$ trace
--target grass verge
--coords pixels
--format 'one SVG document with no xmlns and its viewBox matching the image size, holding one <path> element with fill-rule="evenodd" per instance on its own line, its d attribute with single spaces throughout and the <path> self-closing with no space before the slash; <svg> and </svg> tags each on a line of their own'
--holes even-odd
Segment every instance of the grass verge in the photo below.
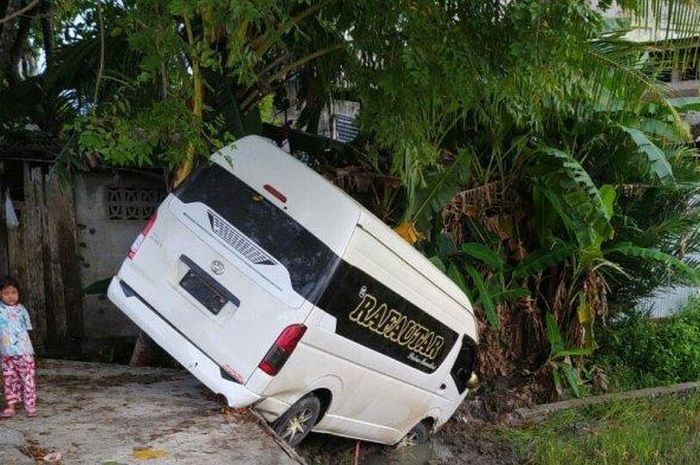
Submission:
<svg viewBox="0 0 700 465">
<path fill-rule="evenodd" d="M 609 403 L 584 409 L 565 411 L 540 424 L 522 428 L 503 429 L 493 432 L 498 437 L 505 438 L 514 444 L 516 452 L 524 463 L 542 465 L 581 465 L 594 463 L 604 465 L 686 465 L 700 463 L 700 394 L 693 394 L 682 398 L 672 397 Z"/>
</svg>

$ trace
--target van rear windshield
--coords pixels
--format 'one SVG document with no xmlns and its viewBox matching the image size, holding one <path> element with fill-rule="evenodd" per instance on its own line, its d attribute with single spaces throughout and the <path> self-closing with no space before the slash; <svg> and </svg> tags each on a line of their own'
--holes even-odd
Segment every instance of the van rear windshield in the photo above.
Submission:
<svg viewBox="0 0 700 465">
<path fill-rule="evenodd" d="M 286 213 L 220 165 L 212 163 L 197 169 L 174 193 L 183 203 L 201 202 L 216 214 L 224 219 L 284 266 L 290 275 L 292 287 L 295 291 L 306 299 L 314 303 L 318 300 L 340 259 L 329 247 Z M 265 260 L 257 262 L 263 266 L 267 264 Z"/>
</svg>

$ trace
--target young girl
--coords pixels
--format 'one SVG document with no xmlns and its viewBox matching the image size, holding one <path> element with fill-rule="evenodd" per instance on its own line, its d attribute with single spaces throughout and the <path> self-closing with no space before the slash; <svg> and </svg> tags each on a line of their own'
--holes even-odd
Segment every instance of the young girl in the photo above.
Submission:
<svg viewBox="0 0 700 465">
<path fill-rule="evenodd" d="M 15 414 L 15 404 L 23 399 L 25 410 L 28 416 L 36 416 L 36 396 L 34 351 L 28 333 L 32 328 L 28 313 L 25 307 L 19 303 L 19 286 L 17 281 L 11 277 L 7 276 L 0 279 L 0 351 L 2 355 L 2 373 L 4 381 L 5 402 L 6 406 L 0 416 L 7 419 Z"/>
</svg>

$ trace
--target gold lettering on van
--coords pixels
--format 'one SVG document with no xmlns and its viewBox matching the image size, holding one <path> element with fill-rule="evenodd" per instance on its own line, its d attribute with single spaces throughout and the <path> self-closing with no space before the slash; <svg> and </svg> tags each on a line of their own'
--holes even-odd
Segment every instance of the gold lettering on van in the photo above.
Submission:
<svg viewBox="0 0 700 465">
<path fill-rule="evenodd" d="M 355 309 L 350 312 L 349 319 L 355 323 L 397 344 L 432 360 L 438 357 L 444 344 L 444 338 L 415 321 L 410 319 L 399 311 L 395 309 L 391 309 L 384 303 L 377 305 L 377 298 L 366 292 Z"/>
<path fill-rule="evenodd" d="M 389 312 L 382 322 L 374 329 L 375 332 L 385 337 L 389 338 L 388 334 L 394 326 L 403 315 L 399 312 L 393 309 L 390 309 Z"/>
<path fill-rule="evenodd" d="M 399 319 L 389 328 L 386 329 L 383 335 L 387 338 L 394 342 L 397 342 L 399 336 L 403 331 L 406 325 L 407 319 L 405 315 L 400 315 Z"/>
<path fill-rule="evenodd" d="M 420 325 L 413 320 L 409 320 L 404 327 L 398 337 L 397 343 L 402 346 L 406 346 L 410 341 L 414 334 L 416 330 Z"/>
<path fill-rule="evenodd" d="M 377 328 L 385 317 L 387 312 L 387 304 L 382 304 L 373 311 L 368 313 L 363 322 L 362 325 L 371 329 Z"/>
<path fill-rule="evenodd" d="M 435 338 L 435 334 L 431 332 L 430 332 L 424 336 L 416 346 L 415 350 L 421 353 L 428 353 L 428 350 L 427 350 L 434 340 Z"/>
<path fill-rule="evenodd" d="M 444 344 L 444 338 L 440 336 L 437 336 L 435 340 L 432 344 L 428 349 L 428 353 L 433 355 L 429 355 L 429 357 L 433 358 L 439 354 Z"/>
<path fill-rule="evenodd" d="M 363 319 L 368 310 L 373 310 L 376 304 L 376 300 L 372 295 L 366 294 L 356 308 L 350 313 L 349 318 L 353 321 L 357 322 L 362 319 Z"/>
</svg>

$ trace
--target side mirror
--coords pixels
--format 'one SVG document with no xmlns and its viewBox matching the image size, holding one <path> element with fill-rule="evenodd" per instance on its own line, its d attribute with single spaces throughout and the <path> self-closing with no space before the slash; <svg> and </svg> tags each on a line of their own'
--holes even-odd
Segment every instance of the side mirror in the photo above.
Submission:
<svg viewBox="0 0 700 465">
<path fill-rule="evenodd" d="M 477 373 L 473 373 L 468 381 L 467 386 L 470 391 L 476 390 L 479 386 L 479 381 L 478 376 L 475 374 Z"/>
</svg>

